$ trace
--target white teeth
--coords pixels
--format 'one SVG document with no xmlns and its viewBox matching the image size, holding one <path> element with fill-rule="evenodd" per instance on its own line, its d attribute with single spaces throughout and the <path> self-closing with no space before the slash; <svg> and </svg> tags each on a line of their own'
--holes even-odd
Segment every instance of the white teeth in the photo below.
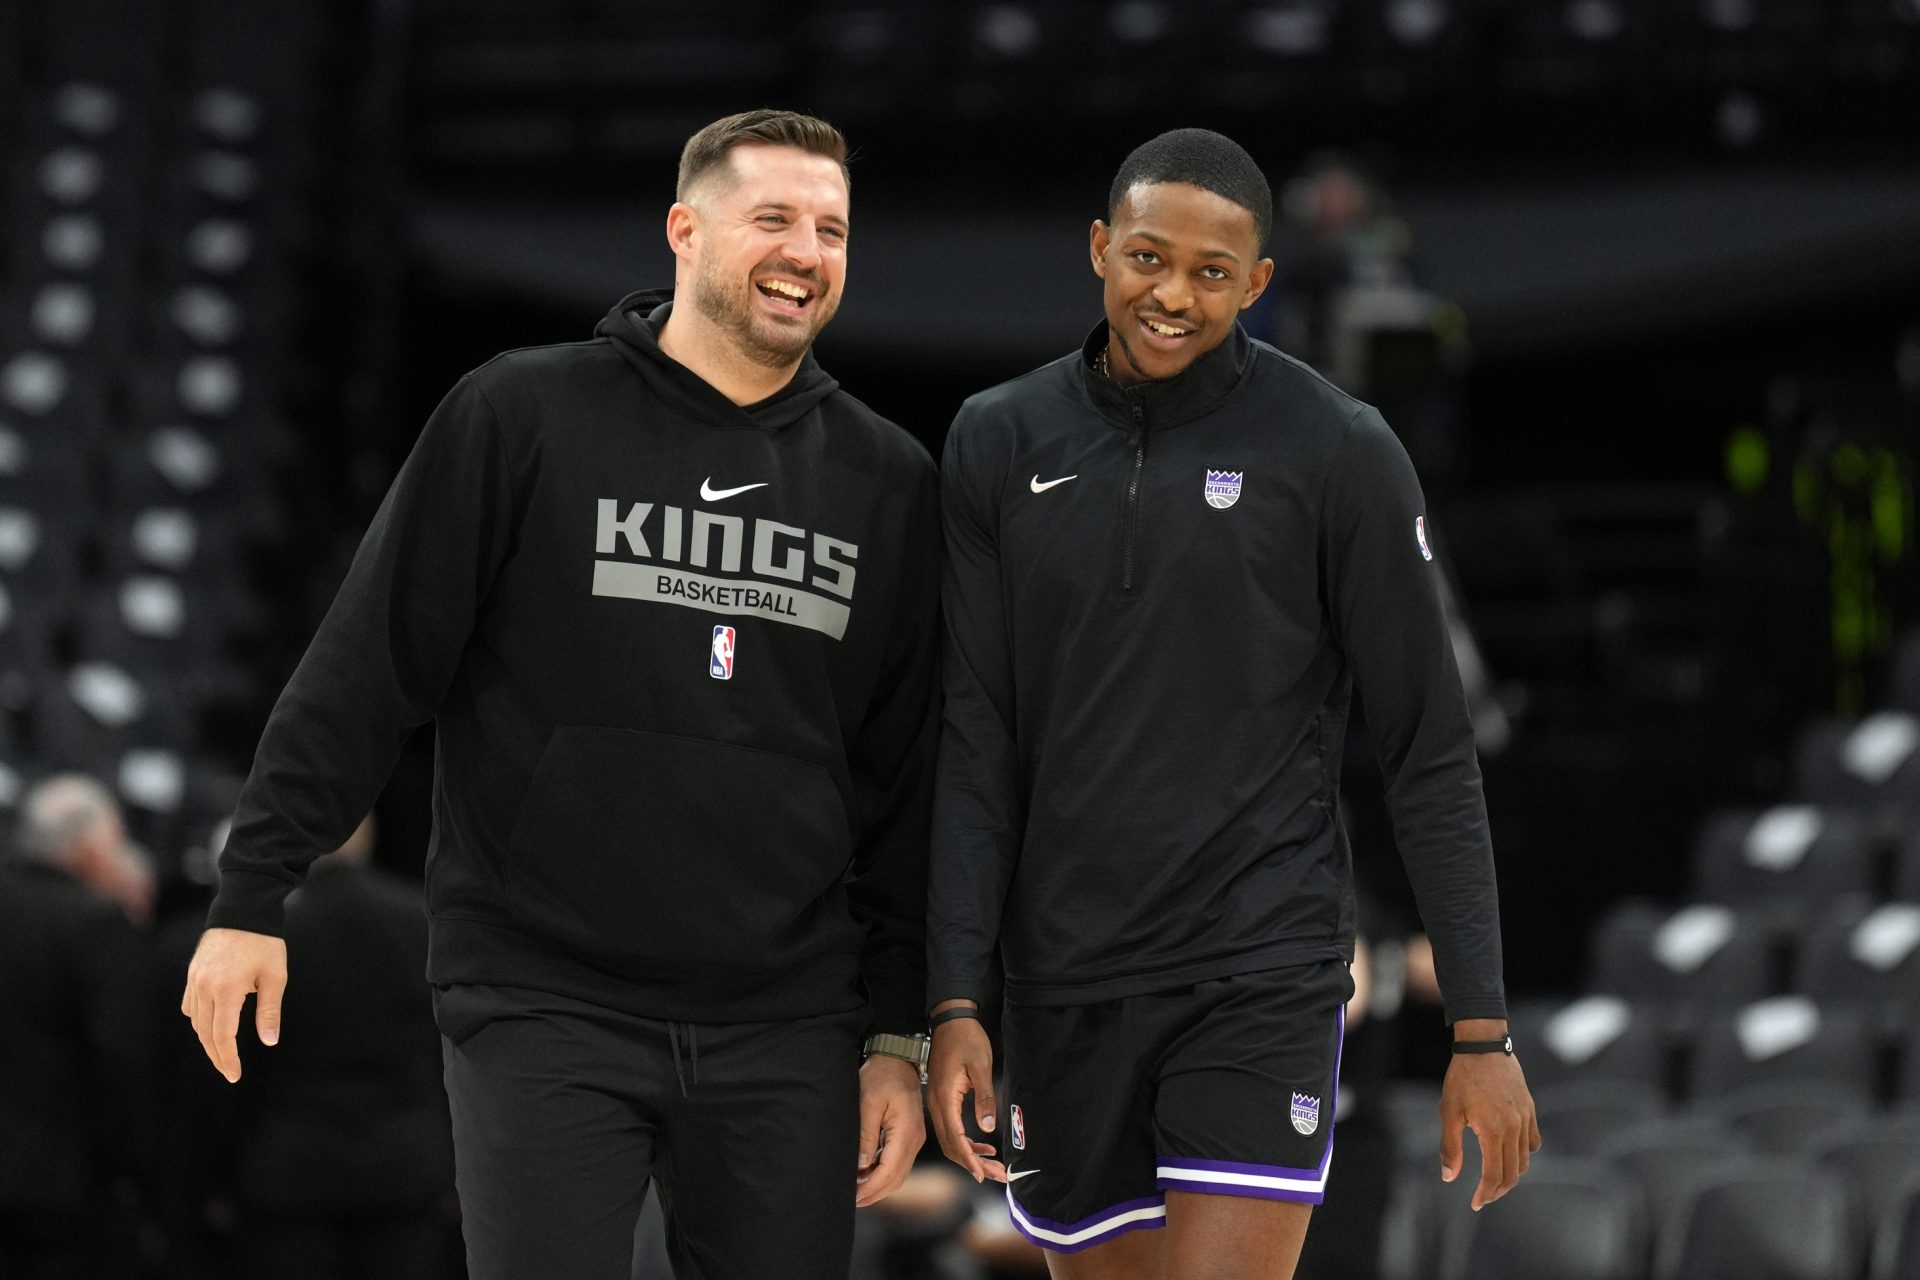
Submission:
<svg viewBox="0 0 1920 1280">
<path fill-rule="evenodd" d="M 1148 320 L 1143 322 L 1154 332 L 1164 336 L 1174 337 L 1183 336 L 1191 331 L 1167 326 L 1154 321 Z"/>
</svg>

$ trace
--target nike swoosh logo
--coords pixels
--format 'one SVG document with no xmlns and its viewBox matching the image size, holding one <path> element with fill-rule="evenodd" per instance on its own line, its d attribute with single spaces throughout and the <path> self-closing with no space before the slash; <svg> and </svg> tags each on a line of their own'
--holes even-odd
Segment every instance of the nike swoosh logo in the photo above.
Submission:
<svg viewBox="0 0 1920 1280">
<path fill-rule="evenodd" d="M 1030 1170 L 1010 1171 L 1007 1176 L 1007 1183 L 1015 1182 L 1022 1178 L 1029 1177 L 1041 1171 L 1039 1170 Z"/>
<path fill-rule="evenodd" d="M 703 481 L 700 490 L 700 495 L 704 500 L 713 501 L 722 500 L 755 489 L 766 486 L 771 482 L 761 482 L 728 489 L 714 490 L 711 486 L 710 477 Z"/>
<path fill-rule="evenodd" d="M 1077 477 L 1078 473 L 1042 483 L 1037 474 L 1033 476 L 1030 482 L 1030 488 L 1033 493 L 1038 494 Z"/>
</svg>

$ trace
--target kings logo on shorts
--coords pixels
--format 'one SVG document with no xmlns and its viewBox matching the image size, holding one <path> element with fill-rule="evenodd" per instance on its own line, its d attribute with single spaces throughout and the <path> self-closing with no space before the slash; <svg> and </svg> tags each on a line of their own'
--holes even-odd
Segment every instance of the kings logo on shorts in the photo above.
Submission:
<svg viewBox="0 0 1920 1280">
<path fill-rule="evenodd" d="M 1294 1091 L 1292 1098 L 1290 1117 L 1292 1125 L 1302 1136 L 1314 1134 L 1318 1126 L 1320 1115 L 1320 1101 L 1315 1097 Z"/>
<path fill-rule="evenodd" d="M 1206 473 L 1203 495 L 1208 506 L 1223 510 L 1234 506 L 1240 496 L 1244 472 L 1217 471 L 1209 469 Z"/>
<path fill-rule="evenodd" d="M 733 626 L 715 625 L 712 632 L 709 673 L 713 679 L 730 680 L 733 674 L 736 634 Z"/>
<path fill-rule="evenodd" d="M 1025 1150 L 1025 1134 L 1022 1110 L 1018 1104 L 1010 1106 L 1010 1134 L 1012 1147 L 1017 1150 Z"/>
</svg>

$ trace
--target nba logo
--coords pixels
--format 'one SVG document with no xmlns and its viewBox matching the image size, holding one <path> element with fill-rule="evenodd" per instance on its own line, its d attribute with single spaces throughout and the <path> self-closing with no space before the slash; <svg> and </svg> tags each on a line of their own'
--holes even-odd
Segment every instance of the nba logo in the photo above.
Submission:
<svg viewBox="0 0 1920 1280">
<path fill-rule="evenodd" d="M 1025 1138 L 1023 1116 L 1020 1106 L 1016 1104 L 1010 1107 L 1010 1127 L 1011 1145 L 1015 1150 L 1025 1150 Z"/>
<path fill-rule="evenodd" d="M 1433 556 L 1429 546 L 1425 524 L 1423 515 L 1416 517 L 1416 536 L 1419 549 L 1425 561 L 1432 561 Z"/>
<path fill-rule="evenodd" d="M 729 626 L 717 625 L 713 628 L 711 644 L 709 674 L 713 679 L 730 680 L 733 674 L 735 646 L 735 629 Z"/>
<path fill-rule="evenodd" d="M 1320 1113 L 1320 1101 L 1314 1096 L 1296 1092 L 1292 1094 L 1290 1115 L 1292 1127 L 1303 1136 L 1310 1135 L 1317 1129 Z"/>
</svg>

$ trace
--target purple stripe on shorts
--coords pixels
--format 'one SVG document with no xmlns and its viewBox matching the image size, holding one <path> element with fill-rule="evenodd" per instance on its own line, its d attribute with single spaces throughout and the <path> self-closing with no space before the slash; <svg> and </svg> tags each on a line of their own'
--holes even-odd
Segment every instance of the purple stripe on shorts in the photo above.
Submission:
<svg viewBox="0 0 1920 1280">
<path fill-rule="evenodd" d="M 1033 1244 L 1055 1253 L 1075 1253 L 1104 1243 L 1132 1230 L 1164 1227 L 1164 1215 L 1138 1218 L 1113 1224 L 1110 1228 L 1096 1231 L 1084 1239 L 1067 1244 L 1044 1238 L 1028 1226 L 1063 1235 L 1073 1235 L 1138 1210 L 1163 1208 L 1164 1197 L 1157 1195 L 1121 1202 L 1094 1213 L 1074 1223 L 1061 1223 L 1029 1212 L 1017 1203 L 1009 1186 L 1007 1193 L 1012 1223 L 1017 1231 Z"/>
<path fill-rule="evenodd" d="M 1164 1190 L 1204 1194 L 1238 1196 L 1317 1205 L 1324 1201 L 1324 1191 L 1290 1190 L 1233 1183 L 1161 1178 L 1158 1185 Z"/>
<path fill-rule="evenodd" d="M 1304 1169 L 1253 1163 L 1170 1157 L 1161 1157 L 1155 1162 L 1158 1166 L 1193 1170 L 1199 1172 L 1215 1172 L 1298 1179 L 1318 1179 L 1324 1176 L 1327 1166 L 1325 1158 L 1319 1168 Z"/>
</svg>

